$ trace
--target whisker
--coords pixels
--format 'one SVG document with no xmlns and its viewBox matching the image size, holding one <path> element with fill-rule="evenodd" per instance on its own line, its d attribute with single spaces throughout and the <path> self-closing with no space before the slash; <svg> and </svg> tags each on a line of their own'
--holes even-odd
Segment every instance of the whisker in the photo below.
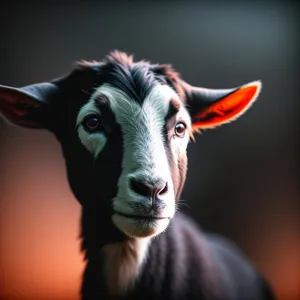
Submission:
<svg viewBox="0 0 300 300">
<path fill-rule="evenodd" d="M 83 89 L 81 89 L 81 91 L 89 96 L 91 96 L 93 95 L 89 92 Z"/>
<path fill-rule="evenodd" d="M 188 205 L 188 204 L 184 202 L 186 200 L 179 200 L 178 204 L 176 205 L 179 207 L 185 206 L 186 207 L 190 209 L 192 208 Z"/>
</svg>

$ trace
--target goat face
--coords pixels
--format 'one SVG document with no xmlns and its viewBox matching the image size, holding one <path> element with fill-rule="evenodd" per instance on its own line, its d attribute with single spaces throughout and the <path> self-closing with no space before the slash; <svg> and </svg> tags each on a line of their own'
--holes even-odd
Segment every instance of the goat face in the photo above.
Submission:
<svg viewBox="0 0 300 300">
<path fill-rule="evenodd" d="M 119 180 L 113 184 L 118 187 L 116 195 L 112 200 L 114 224 L 128 235 L 142 237 L 157 234 L 165 229 L 175 212 L 175 201 L 178 197 L 185 178 L 186 162 L 186 149 L 189 139 L 189 132 L 191 132 L 191 120 L 189 115 L 175 91 L 170 87 L 154 81 L 147 94 L 141 99 L 135 100 L 119 88 L 108 83 L 101 85 L 92 96 L 90 101 L 80 109 L 77 119 L 78 136 L 80 141 L 96 160 L 101 159 L 101 152 L 107 146 L 111 151 L 113 161 L 117 149 L 110 145 L 110 135 L 119 134 L 118 140 L 122 142 L 122 153 L 119 154 L 122 158 Z M 102 109 L 104 105 L 112 116 L 110 122 L 102 122 L 102 116 L 108 112 Z M 105 133 L 105 126 L 109 128 L 118 127 L 117 131 L 112 130 L 110 134 Z"/>
<path fill-rule="evenodd" d="M 185 181 L 187 165 L 186 149 L 190 138 L 195 130 L 215 127 L 233 120 L 246 111 L 256 98 L 260 90 L 260 82 L 253 82 L 238 88 L 227 90 L 214 90 L 192 87 L 180 79 L 179 75 L 166 65 L 152 65 L 144 61 L 135 63 L 132 58 L 116 51 L 103 62 L 81 62 L 76 70 L 66 77 L 55 80 L 50 83 L 39 84 L 18 89 L 0 86 L 0 112 L 10 121 L 17 125 L 33 128 L 45 128 L 53 132 L 61 143 L 66 162 L 68 178 L 73 193 L 85 209 L 95 209 L 100 212 L 99 218 L 103 218 L 103 224 L 108 224 L 112 221 L 120 231 L 131 237 L 144 237 L 157 235 L 166 229 L 176 210 L 176 205 Z"/>
</svg>

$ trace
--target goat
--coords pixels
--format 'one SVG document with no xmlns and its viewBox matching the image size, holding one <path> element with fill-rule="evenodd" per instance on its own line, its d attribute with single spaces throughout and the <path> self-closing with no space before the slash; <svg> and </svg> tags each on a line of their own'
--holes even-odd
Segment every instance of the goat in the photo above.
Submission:
<svg viewBox="0 0 300 300">
<path fill-rule="evenodd" d="M 6 120 L 18 126 L 35 129 L 45 129 L 51 131 L 60 143 L 65 160 L 68 180 L 72 192 L 81 205 L 81 247 L 86 262 L 81 289 L 81 298 L 85 300 L 98 299 L 147 299 L 182 300 L 186 299 L 237 300 L 272 300 L 274 296 L 267 282 L 256 268 L 234 244 L 224 237 L 204 231 L 188 217 L 178 212 L 178 203 L 186 177 L 187 165 L 187 145 L 197 131 L 216 127 L 235 120 L 247 110 L 257 98 L 261 89 L 261 81 L 255 81 L 235 88 L 219 90 L 194 87 L 184 81 L 171 65 L 153 64 L 147 61 L 134 61 L 133 57 L 115 50 L 100 61 L 79 61 L 71 73 L 50 82 L 39 83 L 19 88 L 0 85 L 0 112 Z"/>
</svg>

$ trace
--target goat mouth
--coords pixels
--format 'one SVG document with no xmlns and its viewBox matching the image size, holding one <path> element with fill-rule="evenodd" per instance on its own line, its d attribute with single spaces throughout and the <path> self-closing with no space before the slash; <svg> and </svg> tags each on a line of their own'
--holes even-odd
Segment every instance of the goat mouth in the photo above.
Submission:
<svg viewBox="0 0 300 300">
<path fill-rule="evenodd" d="M 158 220 L 171 219 L 168 217 L 159 217 L 151 215 L 146 216 L 138 215 L 132 215 L 126 214 L 119 212 L 116 211 L 115 213 L 118 215 L 122 216 L 123 217 L 132 219 L 141 220 L 146 220 L 150 221 L 154 220 L 152 221 Z"/>
<path fill-rule="evenodd" d="M 133 238 L 143 238 L 157 235 L 164 231 L 168 227 L 171 217 L 163 217 L 154 214 L 146 215 L 124 214 L 116 210 L 112 217 L 112 220 L 115 226 L 126 235 Z"/>
</svg>

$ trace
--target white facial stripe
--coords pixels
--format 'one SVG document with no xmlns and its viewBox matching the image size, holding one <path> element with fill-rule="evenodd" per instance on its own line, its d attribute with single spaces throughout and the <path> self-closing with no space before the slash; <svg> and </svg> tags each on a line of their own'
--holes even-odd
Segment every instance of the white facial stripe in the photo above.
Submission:
<svg viewBox="0 0 300 300">
<path fill-rule="evenodd" d="M 99 110 L 95 105 L 94 101 L 92 100 L 82 107 L 79 112 L 76 122 L 76 126 L 78 126 L 78 134 L 79 138 L 82 143 L 91 154 L 96 158 L 104 147 L 107 141 L 107 137 L 103 133 L 99 132 L 95 133 L 90 133 L 85 130 L 81 124 L 84 119 L 85 116 L 91 113 L 95 113 L 100 114 Z"/>
<path fill-rule="evenodd" d="M 118 89 L 106 84 L 99 88 L 96 94 L 105 94 L 110 100 L 111 107 L 115 115 L 117 121 L 121 126 L 124 136 L 124 150 L 128 155 L 125 160 L 124 171 L 127 172 L 134 167 L 138 168 L 143 166 L 144 171 L 151 164 L 152 168 L 150 176 L 165 173 L 168 169 L 164 153 L 162 130 L 164 125 L 166 115 L 169 108 L 169 102 L 172 97 L 178 97 L 176 93 L 168 86 L 158 85 L 152 90 L 144 101 L 142 107 Z M 157 168 L 157 170 L 153 170 L 153 166 Z"/>
<path fill-rule="evenodd" d="M 190 127 L 191 129 L 192 121 L 191 123 L 191 118 L 187 110 L 184 106 L 181 106 L 181 107 L 178 112 L 177 115 L 177 121 L 184 121 L 189 129 Z"/>
<path fill-rule="evenodd" d="M 87 149 L 87 150 L 93 154 L 94 158 L 96 158 L 104 147 L 107 141 L 107 140 L 106 136 L 102 133 L 94 133 L 92 134 L 85 131 L 81 125 L 78 129 L 78 135 L 82 143 Z"/>
<path fill-rule="evenodd" d="M 142 106 L 120 90 L 108 84 L 105 84 L 99 88 L 93 96 L 93 98 L 101 94 L 105 94 L 109 99 L 111 108 L 115 115 L 116 121 L 120 126 L 123 133 L 124 146 L 123 169 L 118 184 L 118 194 L 114 202 L 114 207 L 117 211 L 130 213 L 131 208 L 125 202 L 136 202 L 137 196 L 129 187 L 129 175 L 137 179 L 160 180 L 168 182 L 169 188 L 169 192 L 160 197 L 168 204 L 163 214 L 168 217 L 172 217 L 175 211 L 174 194 L 173 183 L 171 179 L 171 175 L 164 145 L 163 127 L 165 123 L 165 118 L 168 112 L 170 100 L 174 98 L 180 101 L 178 95 L 169 87 L 165 85 L 158 85 L 154 87 L 143 102 Z"/>
</svg>

